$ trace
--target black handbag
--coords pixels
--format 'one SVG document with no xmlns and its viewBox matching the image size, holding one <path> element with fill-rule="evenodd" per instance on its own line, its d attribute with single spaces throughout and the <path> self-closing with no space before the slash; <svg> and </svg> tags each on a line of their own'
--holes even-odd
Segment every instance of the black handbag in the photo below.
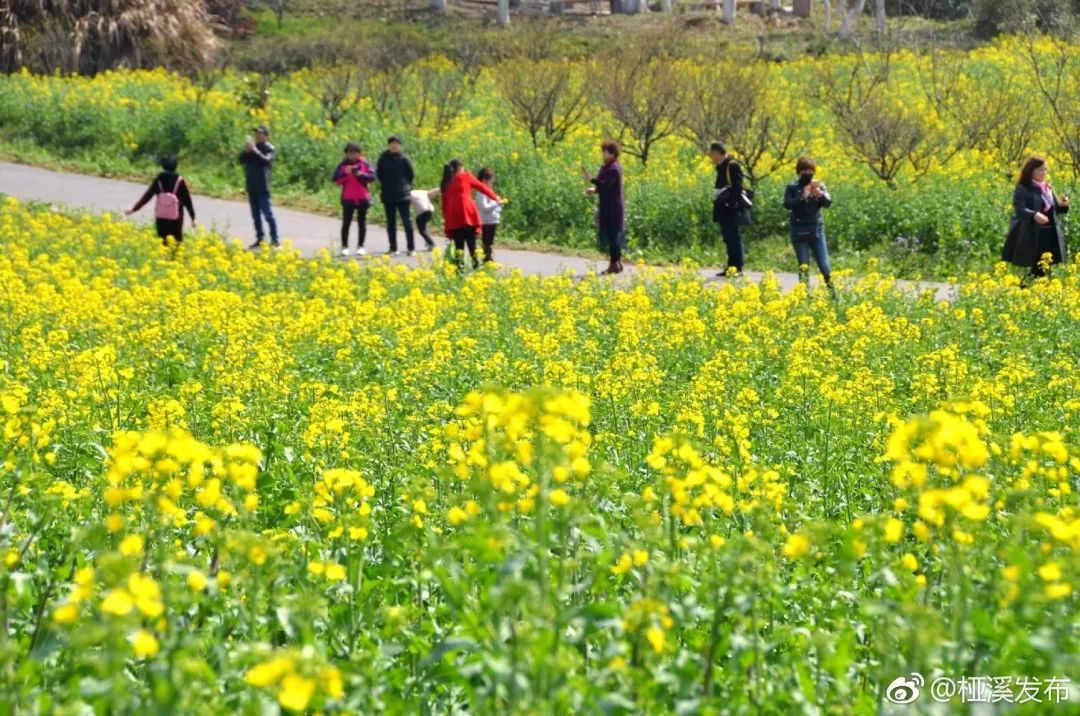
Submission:
<svg viewBox="0 0 1080 716">
<path fill-rule="evenodd" d="M 803 243 L 809 242 L 813 240 L 817 237 L 817 229 L 816 227 L 812 229 L 796 229 L 794 233 L 794 239 L 796 242 Z"/>
</svg>

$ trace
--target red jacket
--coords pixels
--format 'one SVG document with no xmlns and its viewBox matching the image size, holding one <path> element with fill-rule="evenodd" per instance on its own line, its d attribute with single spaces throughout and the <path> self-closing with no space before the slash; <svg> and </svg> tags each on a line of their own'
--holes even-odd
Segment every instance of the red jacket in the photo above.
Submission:
<svg viewBox="0 0 1080 716">
<path fill-rule="evenodd" d="M 336 169 L 333 178 L 335 183 L 342 187 L 342 204 L 348 204 L 357 205 L 363 202 L 370 202 L 370 192 L 367 185 L 375 181 L 375 173 L 366 159 L 362 158 L 355 164 L 351 164 L 343 160 Z"/>
<path fill-rule="evenodd" d="M 448 234 L 456 229 L 467 227 L 479 227 L 481 223 L 477 207 L 472 197 L 472 190 L 476 190 L 495 200 L 499 199 L 498 195 L 489 187 L 466 170 L 461 170 L 454 176 L 446 190 L 442 192 L 441 198 L 444 221 L 444 231 Z"/>
</svg>

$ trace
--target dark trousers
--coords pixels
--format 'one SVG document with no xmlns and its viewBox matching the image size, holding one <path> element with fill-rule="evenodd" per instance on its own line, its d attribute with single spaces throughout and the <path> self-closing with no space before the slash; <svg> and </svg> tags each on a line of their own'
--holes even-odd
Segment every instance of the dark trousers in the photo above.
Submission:
<svg viewBox="0 0 1080 716">
<path fill-rule="evenodd" d="M 157 234 L 162 240 L 162 244 L 168 246 L 167 237 L 172 236 L 177 244 L 181 243 L 183 239 L 183 224 L 182 220 L 169 220 L 157 219 L 155 224 Z"/>
<path fill-rule="evenodd" d="M 414 250 L 414 231 L 411 216 L 411 202 L 407 199 L 401 201 L 384 201 L 384 206 L 386 213 L 386 225 L 390 251 L 397 252 L 396 224 L 398 215 L 400 215 L 404 229 L 408 251 Z"/>
<path fill-rule="evenodd" d="M 727 251 L 727 268 L 734 268 L 738 271 L 742 271 L 744 264 L 744 252 L 740 226 L 735 222 L 720 222 L 719 225 L 721 232 Z"/>
<path fill-rule="evenodd" d="M 271 205 L 271 196 L 269 192 L 260 192 L 258 193 L 249 193 L 249 203 L 256 233 L 256 240 L 261 243 L 265 237 L 262 219 L 265 218 L 269 226 L 271 242 L 276 246 L 279 242 L 278 229 Z"/>
<path fill-rule="evenodd" d="M 1031 276 L 1040 277 L 1048 275 L 1048 266 L 1043 263 L 1043 254 L 1050 254 L 1050 265 L 1061 263 L 1063 259 L 1061 253 L 1055 224 L 1052 222 L 1038 228 L 1038 249 L 1036 261 L 1030 272 Z"/>
<path fill-rule="evenodd" d="M 433 212 L 429 211 L 425 211 L 416 216 L 416 221 L 417 231 L 424 240 L 428 247 L 432 247 L 436 244 L 427 230 L 427 226 L 433 217 Z"/>
<path fill-rule="evenodd" d="M 451 233 L 451 237 L 454 243 L 456 255 L 454 260 L 460 267 L 463 263 L 463 252 L 467 246 L 469 253 L 474 268 L 478 266 L 478 262 L 476 252 L 476 228 L 467 226 L 454 229 Z"/>
<path fill-rule="evenodd" d="M 611 230 L 600 227 L 598 230 L 598 249 L 608 253 L 612 263 L 616 263 L 621 262 L 622 250 L 626 242 L 626 234 L 625 230 Z"/>
<path fill-rule="evenodd" d="M 489 262 L 493 261 L 493 246 L 498 224 L 484 224 L 481 229 L 481 233 L 484 261 Z"/>
<path fill-rule="evenodd" d="M 364 247 L 366 236 L 366 220 L 368 211 L 370 207 L 370 202 L 363 201 L 357 204 L 350 202 L 343 202 L 342 206 L 343 210 L 343 220 L 341 230 L 341 244 L 343 249 L 348 247 L 348 241 L 350 229 L 354 213 L 358 224 L 358 247 Z"/>
</svg>

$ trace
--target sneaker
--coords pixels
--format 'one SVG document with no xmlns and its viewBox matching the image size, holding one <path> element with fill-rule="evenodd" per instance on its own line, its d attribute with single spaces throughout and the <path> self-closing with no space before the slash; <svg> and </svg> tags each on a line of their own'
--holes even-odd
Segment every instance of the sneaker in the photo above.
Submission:
<svg viewBox="0 0 1080 716">
<path fill-rule="evenodd" d="M 389 256 L 396 256 L 398 253 L 397 249 L 391 248 L 386 251 L 386 255 Z"/>
<path fill-rule="evenodd" d="M 367 253 L 365 248 L 361 246 L 356 251 L 356 255 L 359 256 L 365 256 Z"/>
<path fill-rule="evenodd" d="M 434 243 L 431 243 L 427 244 L 424 250 L 426 252 L 433 252 L 435 249 L 436 245 Z"/>
<path fill-rule="evenodd" d="M 271 242 L 271 247 L 274 249 L 280 249 L 281 245 L 280 241 L 275 240 Z"/>
<path fill-rule="evenodd" d="M 412 257 L 416 256 L 416 253 L 418 253 L 414 250 L 408 250 L 407 253 L 408 256 Z"/>
<path fill-rule="evenodd" d="M 249 246 L 248 245 L 248 250 L 255 250 L 259 249 L 262 245 L 262 241 L 257 239 L 254 243 Z"/>
<path fill-rule="evenodd" d="M 347 247 L 342 249 L 341 255 L 344 257 L 349 257 L 353 255 L 353 250 Z"/>
</svg>

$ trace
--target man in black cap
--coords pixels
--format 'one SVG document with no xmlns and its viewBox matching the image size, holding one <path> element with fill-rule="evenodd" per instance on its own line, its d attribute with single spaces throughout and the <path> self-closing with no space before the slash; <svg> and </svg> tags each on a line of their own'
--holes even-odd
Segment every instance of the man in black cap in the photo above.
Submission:
<svg viewBox="0 0 1080 716">
<path fill-rule="evenodd" d="M 404 228 L 409 256 L 415 254 L 413 226 L 410 213 L 411 204 L 410 195 L 414 178 L 414 171 L 410 159 L 402 152 L 400 139 L 397 135 L 389 137 L 387 149 L 379 156 L 376 168 L 376 175 L 380 185 L 380 197 L 386 212 L 390 254 L 397 254 L 396 219 L 400 215 Z"/>
<path fill-rule="evenodd" d="M 244 165 L 247 191 L 256 233 L 256 242 L 249 248 L 256 249 L 264 242 L 264 232 L 262 218 L 265 216 L 270 232 L 271 245 L 274 249 L 280 246 L 278 230 L 272 210 L 270 189 L 271 183 L 271 168 L 276 156 L 276 150 L 269 140 L 269 130 L 264 124 L 254 128 L 255 135 L 254 142 L 249 139 L 239 157 L 240 163 Z"/>
</svg>

